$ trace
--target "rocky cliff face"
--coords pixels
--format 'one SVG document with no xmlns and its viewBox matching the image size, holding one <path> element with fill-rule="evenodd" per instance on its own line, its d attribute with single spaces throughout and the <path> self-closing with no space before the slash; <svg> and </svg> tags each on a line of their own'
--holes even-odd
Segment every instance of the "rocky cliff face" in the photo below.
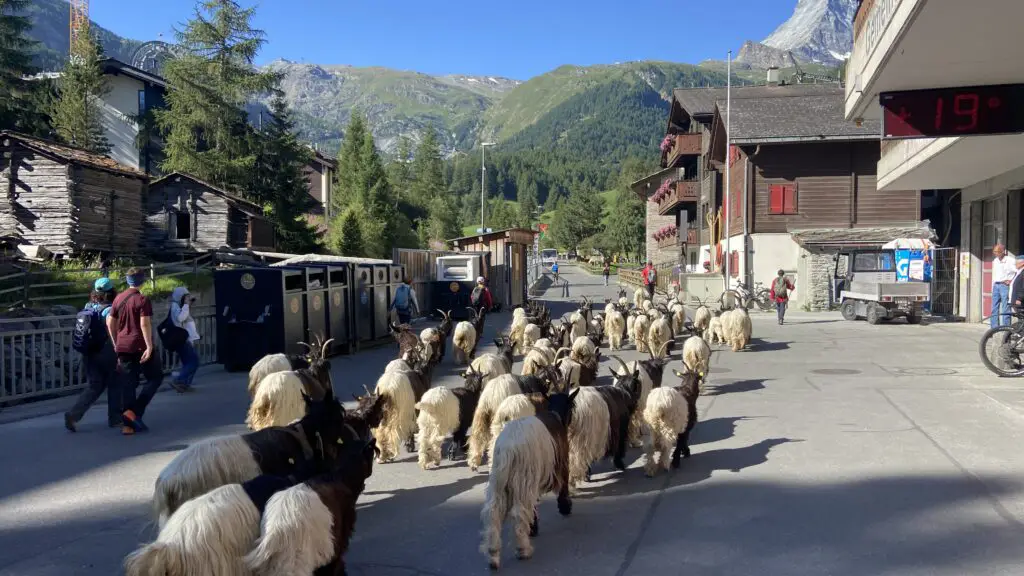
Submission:
<svg viewBox="0 0 1024 576">
<path fill-rule="evenodd" d="M 788 51 L 772 47 L 759 42 L 751 41 L 746 41 L 737 54 L 736 61 L 747 64 L 754 68 L 766 69 L 773 66 L 781 68 L 792 66 Z"/>
<path fill-rule="evenodd" d="M 849 57 L 853 42 L 852 26 L 859 0 L 799 0 L 791 17 L 761 43 L 766 46 L 784 51 L 792 51 L 799 60 L 834 65 Z"/>
</svg>

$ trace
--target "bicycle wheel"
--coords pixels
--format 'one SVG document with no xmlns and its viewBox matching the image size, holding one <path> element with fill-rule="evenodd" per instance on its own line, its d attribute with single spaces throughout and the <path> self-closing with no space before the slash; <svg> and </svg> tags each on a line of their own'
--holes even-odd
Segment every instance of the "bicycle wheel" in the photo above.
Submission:
<svg viewBox="0 0 1024 576">
<path fill-rule="evenodd" d="M 1024 376 L 1024 364 L 1021 359 L 1024 354 L 1024 335 L 1017 326 L 1001 326 L 988 330 L 982 337 L 979 344 L 979 354 L 984 365 L 992 372 L 1002 377 L 1017 377 Z M 992 344 L 993 354 L 989 354 L 989 344 Z"/>
</svg>

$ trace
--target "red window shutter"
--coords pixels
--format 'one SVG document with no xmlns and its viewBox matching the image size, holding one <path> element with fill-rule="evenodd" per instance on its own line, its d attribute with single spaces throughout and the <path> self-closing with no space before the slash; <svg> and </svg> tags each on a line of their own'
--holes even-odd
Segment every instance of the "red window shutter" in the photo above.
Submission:
<svg viewBox="0 0 1024 576">
<path fill-rule="evenodd" d="M 733 202 L 732 215 L 732 219 L 738 219 L 742 217 L 743 204 L 742 203 L 742 192 L 739 190 L 734 190 L 733 193 L 732 204 Z"/>
<path fill-rule="evenodd" d="M 784 214 L 784 195 L 785 185 L 773 184 L 769 186 L 769 201 L 768 214 Z"/>
<path fill-rule="evenodd" d="M 796 189 L 795 185 L 784 185 L 783 202 L 783 212 L 786 214 L 797 214 L 797 202 Z"/>
<path fill-rule="evenodd" d="M 739 255 L 738 251 L 732 251 L 730 255 L 730 275 L 733 277 L 737 277 L 739 274 Z"/>
</svg>

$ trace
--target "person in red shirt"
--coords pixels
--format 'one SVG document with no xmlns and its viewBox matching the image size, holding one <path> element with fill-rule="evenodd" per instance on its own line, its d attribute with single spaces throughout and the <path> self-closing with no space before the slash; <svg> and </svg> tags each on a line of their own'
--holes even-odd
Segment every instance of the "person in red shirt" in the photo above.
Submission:
<svg viewBox="0 0 1024 576">
<path fill-rule="evenodd" d="M 642 279 L 647 291 L 649 299 L 653 302 L 656 285 L 656 278 L 657 272 L 651 260 L 648 260 L 646 265 L 642 272 Z"/>
<path fill-rule="evenodd" d="M 486 286 L 484 277 L 478 277 L 476 286 L 470 296 L 471 304 L 480 314 L 486 315 L 493 307 L 493 300 L 490 291 Z"/>
<path fill-rule="evenodd" d="M 786 277 L 784 271 L 780 269 L 776 279 L 774 279 L 771 285 L 769 297 L 776 305 L 779 325 L 783 325 L 786 309 L 788 305 L 789 291 L 793 290 L 794 286 L 791 280 Z"/>
<path fill-rule="evenodd" d="M 117 296 L 112 305 L 106 321 L 108 329 L 114 340 L 114 350 L 117 356 L 117 376 L 121 379 L 123 418 L 122 434 L 128 435 L 148 430 L 142 419 L 148 405 L 163 382 L 163 370 L 153 342 L 152 305 L 149 299 L 140 293 L 139 288 L 145 280 L 145 275 L 140 269 L 132 268 L 127 273 L 126 278 L 129 288 Z M 147 381 L 138 397 L 135 390 L 141 374 Z"/>
</svg>

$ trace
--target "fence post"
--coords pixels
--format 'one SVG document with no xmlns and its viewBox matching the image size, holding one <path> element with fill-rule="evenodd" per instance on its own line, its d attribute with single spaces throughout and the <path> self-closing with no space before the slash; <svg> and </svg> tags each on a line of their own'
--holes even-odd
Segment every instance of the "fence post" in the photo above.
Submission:
<svg viewBox="0 0 1024 576">
<path fill-rule="evenodd" d="M 151 285 L 151 289 L 155 292 L 156 287 L 155 278 L 155 263 L 151 262 L 150 265 L 150 270 L 149 272 Z"/>
<path fill-rule="evenodd" d="M 31 269 L 27 268 L 24 273 L 23 280 L 23 297 L 22 306 L 26 308 L 29 306 L 29 294 L 31 282 Z"/>
</svg>

